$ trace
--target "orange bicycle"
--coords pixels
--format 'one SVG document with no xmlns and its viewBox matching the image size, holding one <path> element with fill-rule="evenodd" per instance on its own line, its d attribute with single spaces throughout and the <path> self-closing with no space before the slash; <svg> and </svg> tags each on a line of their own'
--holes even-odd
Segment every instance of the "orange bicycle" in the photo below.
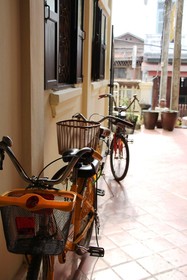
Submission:
<svg viewBox="0 0 187 280">
<path fill-rule="evenodd" d="M 98 230 L 99 226 L 97 208 L 97 173 L 101 156 L 91 148 L 87 148 L 66 150 L 58 160 L 62 160 L 67 163 L 50 179 L 46 177 L 40 177 L 43 170 L 55 161 L 47 165 L 38 176 L 29 177 L 15 156 L 11 148 L 12 142 L 10 138 L 5 136 L 0 143 L 0 169 L 3 170 L 3 161 L 7 153 L 23 180 L 27 183 L 27 187 L 22 189 L 14 189 L 5 193 L 0 196 L 0 206 L 5 238 L 8 251 L 12 253 L 25 255 L 28 266 L 26 280 L 32 280 L 41 279 L 46 280 L 50 280 L 54 279 L 54 271 L 55 255 L 61 264 L 66 261 L 65 255 L 69 251 L 74 251 L 78 254 L 82 254 L 89 252 L 91 256 L 95 256 L 100 257 L 104 256 L 104 249 L 98 246 L 96 247 L 89 246 L 91 236 L 94 222 Z M 55 186 L 62 183 L 68 186 L 65 190 L 61 190 Z M 68 189 L 70 181 L 72 186 Z"/>
</svg>

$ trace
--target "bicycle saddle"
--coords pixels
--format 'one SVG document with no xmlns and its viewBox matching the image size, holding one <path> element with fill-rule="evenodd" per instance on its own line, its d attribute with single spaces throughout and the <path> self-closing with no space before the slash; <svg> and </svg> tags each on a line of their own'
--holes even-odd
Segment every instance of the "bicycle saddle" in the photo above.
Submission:
<svg viewBox="0 0 187 280">
<path fill-rule="evenodd" d="M 80 159 L 80 160 L 77 165 L 78 169 L 78 177 L 83 178 L 87 178 L 91 177 L 96 174 L 99 168 L 100 164 L 98 160 L 97 159 L 93 159 L 90 154 L 88 155 L 84 155 L 84 157 Z M 69 149 L 64 152 L 62 156 L 64 162 L 70 162 L 73 157 L 74 157 L 79 150 L 80 149 L 74 148 L 73 149 Z"/>
<path fill-rule="evenodd" d="M 116 111 L 120 113 L 126 111 L 127 110 L 127 106 L 115 106 L 114 109 L 114 111 Z"/>
</svg>

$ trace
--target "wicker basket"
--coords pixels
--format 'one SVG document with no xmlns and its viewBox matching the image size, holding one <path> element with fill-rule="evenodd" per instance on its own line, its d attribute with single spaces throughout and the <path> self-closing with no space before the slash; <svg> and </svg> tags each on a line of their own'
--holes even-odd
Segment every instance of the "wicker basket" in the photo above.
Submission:
<svg viewBox="0 0 187 280">
<path fill-rule="evenodd" d="M 77 148 L 80 149 L 84 147 L 92 147 L 94 150 L 97 147 L 99 139 L 100 124 L 98 122 L 90 121 L 83 121 L 71 119 L 72 120 L 67 120 L 61 121 L 57 123 L 57 134 L 58 144 L 59 154 L 62 154 L 65 150 L 73 148 Z"/>
</svg>

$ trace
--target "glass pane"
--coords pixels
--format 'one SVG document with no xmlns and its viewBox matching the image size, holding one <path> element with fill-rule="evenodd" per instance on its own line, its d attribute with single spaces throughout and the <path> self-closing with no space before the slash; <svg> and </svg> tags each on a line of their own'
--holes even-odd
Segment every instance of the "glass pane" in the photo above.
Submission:
<svg viewBox="0 0 187 280">
<path fill-rule="evenodd" d="M 48 3 L 46 4 L 50 6 L 50 10 L 54 12 L 56 12 L 56 7 L 55 3 L 56 5 L 56 0 L 47 0 L 46 2 Z"/>
</svg>

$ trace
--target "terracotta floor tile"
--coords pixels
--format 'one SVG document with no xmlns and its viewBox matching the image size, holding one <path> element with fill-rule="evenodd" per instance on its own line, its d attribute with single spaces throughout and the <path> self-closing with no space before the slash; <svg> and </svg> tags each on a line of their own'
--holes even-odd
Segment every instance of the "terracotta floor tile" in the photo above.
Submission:
<svg viewBox="0 0 187 280">
<path fill-rule="evenodd" d="M 184 273 L 186 277 L 187 280 L 187 265 L 184 266 L 180 267 L 179 266 L 178 270 Z"/>
<path fill-rule="evenodd" d="M 172 233 L 172 231 L 175 232 L 175 230 L 170 226 L 162 221 L 163 222 L 156 223 L 152 225 L 148 226 L 149 229 L 156 233 L 160 236 L 164 236 L 164 235 Z"/>
<path fill-rule="evenodd" d="M 174 247 L 174 245 L 168 241 L 168 240 L 163 237 L 154 237 L 156 238 L 149 239 L 144 241 L 143 243 L 151 250 L 156 253 L 159 252 L 160 252 L 170 249 Z"/>
<path fill-rule="evenodd" d="M 157 236 L 157 234 L 148 228 L 144 228 L 146 229 L 133 229 L 128 231 L 130 235 L 132 235 L 136 240 L 141 241 L 153 238 Z"/>
<path fill-rule="evenodd" d="M 174 270 L 164 273 L 161 274 L 156 276 L 156 279 L 159 280 L 185 280 L 186 278 L 186 277 L 182 272 L 175 270 Z"/>
<path fill-rule="evenodd" d="M 125 263 L 132 260 L 132 258 L 123 250 L 122 250 L 123 248 L 119 249 L 121 248 L 114 248 L 116 249 L 107 250 L 105 251 L 105 255 L 104 260 L 108 265 L 112 267 L 113 266 L 118 265 L 122 263 Z"/>
<path fill-rule="evenodd" d="M 187 279 L 187 221 L 186 217 L 187 209 L 187 171 L 187 129 L 176 129 L 172 132 L 163 131 L 163 129 L 147 130 L 142 127 L 140 131 L 136 131 L 130 138 L 134 139 L 134 143 L 129 145 L 130 153 L 130 163 L 128 173 L 125 179 L 119 185 L 113 178 L 110 169 L 109 160 L 107 160 L 105 172 L 105 181 L 102 177 L 98 186 L 106 192 L 105 197 L 98 197 L 98 212 L 100 216 L 100 234 L 98 237 L 99 245 L 105 248 L 106 252 L 105 257 L 99 259 L 87 256 L 79 257 L 71 253 L 68 256 L 66 264 L 61 265 L 57 265 L 56 280 L 138 280 L 142 279 L 149 280 L 180 280 Z M 97 244 L 93 235 L 92 243 Z"/>
<path fill-rule="evenodd" d="M 137 262 L 148 271 L 152 274 L 158 274 L 158 273 L 166 271 L 173 268 L 173 266 L 166 260 L 162 257 L 158 255 L 155 254 L 141 259 L 138 259 Z"/>
<path fill-rule="evenodd" d="M 107 250 L 112 249 L 117 247 L 117 246 L 111 239 L 104 235 L 100 238 L 99 239 L 99 246 L 103 247 L 106 251 Z"/>
<path fill-rule="evenodd" d="M 91 280 L 105 280 L 103 279 L 112 280 L 121 280 L 121 278 L 111 269 L 107 269 L 105 270 L 104 270 L 93 273 L 93 275 L 88 275 L 88 279 Z"/>
<path fill-rule="evenodd" d="M 128 232 L 122 231 L 116 234 L 111 234 L 107 236 L 108 238 L 118 246 L 121 247 L 128 244 L 131 244 L 137 241 L 136 240 L 132 235 L 131 236 Z"/>
<path fill-rule="evenodd" d="M 182 266 L 186 264 L 187 262 L 187 253 L 183 251 L 179 248 L 173 248 L 175 249 L 168 250 L 164 252 L 160 252 L 159 254 L 166 260 L 176 267 Z"/>
<path fill-rule="evenodd" d="M 138 242 L 136 243 L 135 243 L 122 247 L 121 249 L 131 257 L 131 258 L 136 259 L 144 257 L 152 254 L 153 252 L 145 246 L 142 244 Z"/>
<path fill-rule="evenodd" d="M 120 279 L 129 280 L 137 280 L 144 279 L 150 276 L 150 274 L 146 271 L 138 264 L 134 261 L 132 262 L 131 262 L 117 266 L 113 267 L 113 270 L 122 278 Z"/>
<path fill-rule="evenodd" d="M 177 246 L 182 246 L 187 245 L 187 236 L 177 231 L 175 232 L 173 232 L 170 234 L 165 235 L 165 238 L 170 242 L 176 245 Z"/>
</svg>

